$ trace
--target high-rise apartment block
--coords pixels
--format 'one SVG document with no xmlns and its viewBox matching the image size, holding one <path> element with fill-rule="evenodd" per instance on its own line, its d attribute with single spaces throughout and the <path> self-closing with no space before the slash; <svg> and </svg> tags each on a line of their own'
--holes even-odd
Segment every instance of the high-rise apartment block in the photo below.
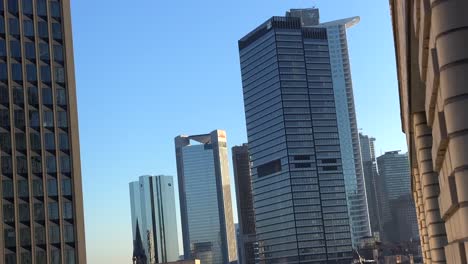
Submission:
<svg viewBox="0 0 468 264">
<path fill-rule="evenodd" d="M 373 138 L 363 134 L 359 134 L 360 139 L 361 155 L 367 198 L 368 207 L 372 233 L 381 232 L 383 231 L 381 221 L 381 209 L 379 205 L 380 195 L 381 191 L 378 184 L 379 177 L 376 158 L 375 153 L 375 145 L 374 147 L 375 138 Z"/>
<path fill-rule="evenodd" d="M 80 154 L 73 49 L 69 0 L 2 0 L 0 4 L 0 133 L 1 195 L 0 212 L 1 218 L 0 263 L 65 264 L 86 263 L 82 188 L 81 181 Z"/>
<path fill-rule="evenodd" d="M 379 186 L 379 195 L 378 199 L 381 212 L 381 218 L 383 230 L 381 235 L 383 241 L 400 242 L 404 242 L 417 239 L 419 236 L 417 224 L 415 206 L 412 198 L 408 154 L 399 154 L 399 151 L 390 151 L 377 158 L 377 162 L 379 171 L 379 175 L 377 183 Z"/>
<path fill-rule="evenodd" d="M 236 193 L 239 223 L 238 248 L 240 248 L 240 252 L 238 252 L 239 258 L 239 262 L 242 264 L 255 264 L 256 250 L 257 246 L 255 232 L 256 234 L 255 223 L 255 215 L 253 202 L 252 183 L 252 179 L 250 169 L 250 160 L 247 143 L 240 146 L 236 146 L 232 148 L 232 154 L 234 173 L 236 188 Z"/>
<path fill-rule="evenodd" d="M 468 172 L 468 50 L 465 45 L 468 41 L 468 1 L 463 0 L 439 1 L 416 1 L 390 0 L 395 45 L 403 131 L 406 133 L 411 167 L 411 178 L 413 195 L 417 208 L 418 221 L 425 263 L 468 263 Z"/>
<path fill-rule="evenodd" d="M 179 257 L 178 235 L 176 215 L 176 209 L 173 178 L 169 176 L 158 175 L 160 176 L 141 176 L 138 181 L 132 182 L 129 184 L 131 212 L 134 252 L 133 256 L 137 263 L 151 264 L 177 261 Z"/>
<path fill-rule="evenodd" d="M 175 138 L 175 143 L 179 189 L 184 251 L 185 259 L 200 259 L 201 263 L 212 264 L 219 264 L 234 263 L 237 259 L 236 237 L 232 209 L 227 147 L 226 132 L 222 130 L 215 130 L 209 134 L 186 136 L 179 136 Z"/>
<path fill-rule="evenodd" d="M 352 244 L 340 136 L 340 129 L 337 119 L 337 109 L 332 68 L 330 41 L 327 27 L 310 26 L 304 25 L 305 21 L 293 15 L 282 17 L 272 17 L 241 39 L 239 45 L 249 150 L 252 164 L 252 175 L 256 228 L 260 263 L 311 263 L 318 262 L 349 263 L 352 258 Z"/>
</svg>

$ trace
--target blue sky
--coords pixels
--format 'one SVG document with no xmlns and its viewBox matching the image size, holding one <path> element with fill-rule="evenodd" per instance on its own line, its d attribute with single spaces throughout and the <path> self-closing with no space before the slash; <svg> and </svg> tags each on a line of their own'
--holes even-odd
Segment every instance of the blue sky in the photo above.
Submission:
<svg viewBox="0 0 468 264">
<path fill-rule="evenodd" d="M 387 1 L 299 0 L 246 0 L 226 1 L 204 0 L 199 1 L 117 0 L 72 0 L 72 7 L 81 145 L 81 151 L 85 208 L 88 263 L 103 263 L 126 264 L 131 260 L 132 246 L 128 184 L 142 174 L 159 174 L 176 175 L 173 139 L 176 135 L 206 133 L 218 128 L 227 130 L 229 146 L 237 145 L 246 141 L 237 40 L 273 15 L 282 15 L 290 8 L 310 7 L 314 5 L 320 8 L 322 22 L 353 16 L 361 16 L 361 23 L 348 31 L 348 36 L 358 125 L 364 132 L 377 138 L 376 154 L 389 150 L 406 149 L 404 136 L 401 132 L 397 83 L 389 6 Z"/>
</svg>

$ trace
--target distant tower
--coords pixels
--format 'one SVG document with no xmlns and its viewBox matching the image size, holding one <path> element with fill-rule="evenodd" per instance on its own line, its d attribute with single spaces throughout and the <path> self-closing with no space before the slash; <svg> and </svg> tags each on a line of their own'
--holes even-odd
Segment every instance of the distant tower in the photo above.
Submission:
<svg viewBox="0 0 468 264">
<path fill-rule="evenodd" d="M 236 234 L 233 219 L 229 174 L 226 132 L 222 130 L 215 130 L 209 134 L 186 136 L 181 135 L 175 138 L 175 143 L 179 189 L 184 250 L 185 259 L 200 259 L 202 264 L 225 264 L 237 261 Z"/>
</svg>

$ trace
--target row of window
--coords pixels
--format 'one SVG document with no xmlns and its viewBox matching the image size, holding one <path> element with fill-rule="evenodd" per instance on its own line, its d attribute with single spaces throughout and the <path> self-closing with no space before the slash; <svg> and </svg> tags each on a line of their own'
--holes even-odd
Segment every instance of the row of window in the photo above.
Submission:
<svg viewBox="0 0 468 264">
<path fill-rule="evenodd" d="M 20 21 L 15 17 L 11 17 L 8 19 L 9 33 L 14 36 L 20 36 Z M 45 39 L 49 38 L 49 23 L 46 21 L 37 21 L 37 28 L 38 36 Z M 34 21 L 25 19 L 23 22 L 23 29 L 25 37 L 34 37 Z M 59 41 L 62 40 L 62 28 L 60 23 L 55 22 L 51 24 L 52 34 L 52 38 Z M 5 27 L 5 21 L 3 16 L 0 16 L 0 33 L 6 34 Z"/>
<path fill-rule="evenodd" d="M 10 156 L 1 156 L 1 170 L 2 174 L 9 175 L 13 174 L 12 159 Z M 16 172 L 20 174 L 28 174 L 28 169 L 27 158 L 24 156 L 16 156 L 16 165 L 17 169 Z M 56 157 L 47 155 L 45 159 L 46 172 L 52 174 L 57 173 Z M 60 154 L 60 171 L 63 173 L 70 173 L 71 171 L 70 157 L 64 154 Z M 38 174 L 42 173 L 42 165 L 40 156 L 31 156 L 31 167 L 32 173 Z"/>
<path fill-rule="evenodd" d="M 28 15 L 33 15 L 34 11 L 33 4 L 33 0 L 10 0 L 6 1 L 2 0 L 0 2 L 0 11 L 4 11 L 4 2 L 8 3 L 8 11 L 13 14 L 17 15 L 20 11 L 19 2 L 21 2 L 21 7 L 23 14 Z M 50 15 L 55 18 L 61 18 L 61 9 L 59 1 L 49 1 Z M 38 16 L 47 16 L 47 0 L 36 0 L 36 11 Z"/>
<path fill-rule="evenodd" d="M 20 260 L 17 262 L 16 258 L 16 254 L 12 253 L 7 253 L 5 256 L 5 264 L 28 264 L 32 263 L 31 254 L 32 253 L 26 252 L 20 254 L 21 256 Z M 75 253 L 74 249 L 64 249 L 64 257 L 65 261 L 64 264 L 75 264 Z M 51 249 L 50 254 L 50 264 L 58 264 L 62 263 L 61 260 L 61 254 L 59 249 Z M 38 249 L 35 253 L 35 259 L 37 264 L 47 264 L 46 252 Z"/>
<path fill-rule="evenodd" d="M 3 221 L 8 224 L 14 224 L 15 220 L 15 207 L 13 204 L 5 203 L 3 205 Z M 18 206 L 18 214 L 20 222 L 30 222 L 30 209 L 28 203 L 20 203 Z M 34 203 L 33 214 L 35 221 L 45 221 L 45 212 L 43 203 Z M 57 202 L 48 202 L 48 216 L 49 220 L 59 220 L 59 206 Z M 72 202 L 66 201 L 62 203 L 62 218 L 67 220 L 73 219 L 73 207 Z"/>
<path fill-rule="evenodd" d="M 11 74 L 12 80 L 19 82 L 23 81 L 23 68 L 21 63 L 10 63 Z M 48 65 L 41 65 L 39 69 L 40 76 L 40 80 L 45 83 L 52 83 L 51 67 Z M 26 80 L 30 82 L 34 82 L 38 81 L 37 78 L 37 68 L 35 64 L 26 64 Z M 63 66 L 55 66 L 53 70 L 54 70 L 54 81 L 61 84 L 65 84 L 65 72 Z M 8 81 L 8 68 L 6 63 L 0 63 L 0 81 Z"/>
<path fill-rule="evenodd" d="M 54 115 L 53 111 L 49 110 L 44 110 L 42 117 L 42 126 L 48 128 L 54 128 Z M 67 112 L 60 110 L 56 112 L 57 118 L 57 126 L 60 128 L 68 128 L 68 123 Z M 35 110 L 29 110 L 29 122 L 30 127 L 37 128 L 41 126 L 39 116 L 39 112 Z M 10 127 L 9 110 L 7 109 L 0 109 L 0 127 L 8 128 Z M 23 110 L 15 110 L 15 126 L 19 128 L 25 128 L 24 112 Z"/>
<path fill-rule="evenodd" d="M 11 152 L 12 148 L 10 134 L 8 133 L 0 133 L 0 150 L 7 152 Z M 56 146 L 54 133 L 46 132 L 44 135 L 44 145 L 46 150 L 55 150 Z M 30 139 L 31 149 L 35 151 L 41 151 L 41 139 L 39 133 L 30 133 Z M 15 133 L 15 137 L 16 147 L 17 150 L 22 151 L 26 150 L 26 137 L 24 133 Z M 69 150 L 69 146 L 68 135 L 65 133 L 59 133 L 58 138 L 58 145 L 59 149 L 64 151 Z"/>
<path fill-rule="evenodd" d="M 2 180 L 2 194 L 4 199 L 9 199 L 14 197 L 14 188 L 12 180 Z M 34 197 L 44 197 L 44 190 L 43 181 L 40 179 L 34 179 L 32 182 L 32 193 Z M 29 197 L 28 180 L 17 180 L 17 193 L 18 197 L 23 198 Z M 72 196 L 72 184 L 71 179 L 67 178 L 62 178 L 61 183 L 61 194 L 65 196 Z M 50 196 L 58 196 L 58 184 L 56 179 L 47 179 L 47 194 Z"/>
<path fill-rule="evenodd" d="M 32 60 L 36 60 L 36 47 L 34 42 L 24 42 L 24 55 L 27 59 Z M 10 40 L 9 45 L 10 43 L 10 56 L 13 58 L 21 58 L 22 54 L 20 41 L 16 40 Z M 38 44 L 39 58 L 44 61 L 50 61 L 49 45 L 42 42 Z M 59 44 L 54 44 L 52 50 L 53 48 L 53 56 L 55 61 L 59 62 L 63 62 L 64 58 L 63 53 L 63 46 Z M 5 39 L 0 39 L 0 57 L 4 57 L 7 56 L 6 43 Z"/>
<path fill-rule="evenodd" d="M 30 105 L 37 106 L 39 103 L 39 91 L 37 87 L 27 87 L 27 100 Z M 19 106 L 21 106 L 25 104 L 23 87 L 19 86 L 12 87 L 13 93 L 13 103 Z M 42 104 L 49 106 L 53 105 L 53 92 L 52 88 L 45 87 L 41 89 L 42 99 Z M 57 105 L 62 106 L 67 106 L 67 101 L 66 90 L 62 88 L 55 88 L 55 100 Z M 8 87 L 4 86 L 0 86 L 0 104 L 9 105 L 9 91 Z"/>
</svg>

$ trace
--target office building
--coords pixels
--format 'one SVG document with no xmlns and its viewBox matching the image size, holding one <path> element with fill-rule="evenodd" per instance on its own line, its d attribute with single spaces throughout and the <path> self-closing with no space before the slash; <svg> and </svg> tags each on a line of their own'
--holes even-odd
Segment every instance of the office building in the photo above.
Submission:
<svg viewBox="0 0 468 264">
<path fill-rule="evenodd" d="M 468 165 L 468 116 L 467 85 L 468 67 L 466 43 L 468 42 L 467 19 L 468 2 L 463 0 L 441 1 L 414 1 L 390 0 L 395 43 L 402 125 L 407 140 L 411 167 L 411 176 L 413 196 L 417 206 L 417 214 L 425 263 L 463 263 L 468 261 L 468 209 L 466 205 L 468 200 Z"/>
<path fill-rule="evenodd" d="M 177 227 L 176 210 L 173 177 L 169 176 L 157 175 L 159 176 L 141 176 L 138 181 L 132 182 L 129 185 L 131 212 L 134 252 L 133 256 L 139 263 L 148 264 L 163 263 L 171 261 L 175 261 L 179 259 L 178 233 Z"/>
<path fill-rule="evenodd" d="M 383 241 L 400 242 L 404 242 L 417 239 L 419 235 L 417 226 L 415 206 L 411 198 L 411 187 L 408 154 L 399 154 L 399 151 L 390 151 L 377 158 L 377 162 L 379 170 L 379 178 L 378 182 L 380 190 L 378 199 L 380 203 L 379 206 L 382 211 L 382 224 L 383 228 L 382 237 Z M 404 226 L 400 224 L 405 223 Z"/>
<path fill-rule="evenodd" d="M 305 21 L 295 16 L 272 17 L 241 39 L 239 45 L 249 151 L 251 160 L 256 229 L 260 263 L 302 263 L 309 262 L 350 263 L 352 259 L 352 243 L 340 142 L 339 126 L 337 122 L 337 110 L 335 106 L 334 85 L 327 27 L 304 26 Z"/>
<path fill-rule="evenodd" d="M 380 191 L 377 184 L 379 178 L 375 153 L 375 145 L 374 147 L 375 138 L 370 137 L 361 133 L 359 134 L 360 140 L 361 154 L 365 184 L 368 205 L 369 215 L 371 226 L 372 233 L 374 234 L 377 232 L 381 233 L 383 229 L 381 223 L 381 212 L 379 204 L 379 195 Z"/>
<path fill-rule="evenodd" d="M 200 259 L 201 263 L 212 264 L 220 264 L 233 263 L 237 261 L 236 237 L 232 209 L 226 132 L 222 130 L 215 130 L 209 134 L 186 136 L 182 135 L 175 138 L 175 143 L 179 189 L 184 251 L 185 259 Z"/>
<path fill-rule="evenodd" d="M 1 196 L 0 210 L 3 218 L 0 222 L 2 237 L 0 244 L 0 263 L 10 264 L 23 263 L 62 263 L 67 264 L 86 263 L 83 205 L 75 78 L 70 8 L 70 0 L 55 1 L 33 0 L 0 1 L 0 132 Z"/>
<path fill-rule="evenodd" d="M 350 219 L 352 239 L 354 246 L 359 245 L 361 239 L 371 235 L 370 225 L 367 201 L 361 157 L 359 140 L 354 101 L 350 62 L 348 53 L 346 29 L 356 25 L 359 21 L 359 17 L 353 17 L 319 24 L 319 9 L 311 8 L 313 9 L 293 9 L 287 13 L 287 16 L 294 17 L 300 17 L 302 22 L 302 27 L 308 27 L 313 26 L 326 28 L 328 37 L 328 48 L 330 55 L 331 77 L 332 77 L 339 137 L 341 152 L 341 159 L 345 181 Z"/>
<path fill-rule="evenodd" d="M 239 224 L 238 247 L 240 250 L 238 251 L 239 261 L 240 264 L 255 264 L 255 251 L 256 247 L 255 224 L 255 219 L 253 203 L 252 180 L 250 170 L 250 160 L 247 143 L 240 146 L 236 146 L 232 148 L 232 154 L 236 192 L 238 214 Z"/>
</svg>

